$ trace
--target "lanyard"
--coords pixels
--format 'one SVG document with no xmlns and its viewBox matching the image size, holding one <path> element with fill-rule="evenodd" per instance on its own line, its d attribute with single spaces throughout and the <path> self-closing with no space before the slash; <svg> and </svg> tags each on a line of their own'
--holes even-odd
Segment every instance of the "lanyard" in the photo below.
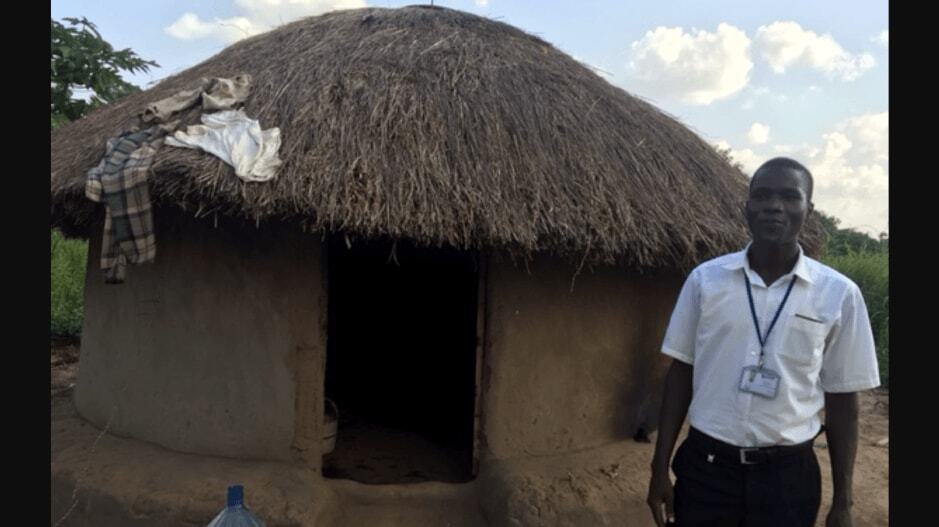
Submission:
<svg viewBox="0 0 939 527">
<path fill-rule="evenodd" d="M 770 334 L 775 325 L 788 298 L 795 282 L 796 276 L 793 275 L 786 292 L 764 336 L 761 333 L 752 296 L 751 286 L 745 268 L 744 274 L 751 314 L 759 341 L 761 346 L 759 362 L 759 366 L 762 367 L 764 355 L 764 348 Z"/>
</svg>

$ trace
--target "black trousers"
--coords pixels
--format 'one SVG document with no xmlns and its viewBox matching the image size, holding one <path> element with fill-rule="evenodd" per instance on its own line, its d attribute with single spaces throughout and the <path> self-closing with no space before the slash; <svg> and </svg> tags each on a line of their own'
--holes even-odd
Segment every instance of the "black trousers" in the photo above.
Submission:
<svg viewBox="0 0 939 527">
<path fill-rule="evenodd" d="M 739 449 L 692 429 L 685 441 L 681 444 L 672 462 L 672 468 L 677 478 L 675 486 L 675 514 L 677 527 L 812 527 L 818 514 L 821 498 L 821 481 L 819 465 L 811 443 L 796 447 L 754 453 L 746 459 L 754 464 L 742 464 Z"/>
</svg>

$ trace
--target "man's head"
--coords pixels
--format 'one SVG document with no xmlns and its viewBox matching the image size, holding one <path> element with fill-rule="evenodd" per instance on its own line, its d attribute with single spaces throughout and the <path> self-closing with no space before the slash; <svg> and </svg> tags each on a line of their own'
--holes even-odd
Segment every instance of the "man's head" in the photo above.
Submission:
<svg viewBox="0 0 939 527">
<path fill-rule="evenodd" d="M 795 242 L 809 213 L 814 209 L 811 200 L 813 188 L 813 178 L 808 169 L 796 161 L 788 158 L 779 157 L 770 160 L 759 167 L 751 179 L 749 193 L 745 208 L 745 215 L 754 243 L 775 245 Z"/>
</svg>

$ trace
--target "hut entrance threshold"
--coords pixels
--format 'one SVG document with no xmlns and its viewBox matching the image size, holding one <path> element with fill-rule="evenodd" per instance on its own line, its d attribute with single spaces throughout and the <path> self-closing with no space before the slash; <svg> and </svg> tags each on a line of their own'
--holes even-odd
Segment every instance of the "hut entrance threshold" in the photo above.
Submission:
<svg viewBox="0 0 939 527">
<path fill-rule="evenodd" d="M 339 417 L 335 449 L 323 457 L 323 476 L 376 484 L 395 484 L 427 481 L 464 482 L 473 478 L 474 418 L 476 404 L 477 306 L 478 269 L 474 253 L 440 248 L 421 248 L 406 242 L 356 242 L 349 245 L 341 235 L 329 243 L 329 298 L 325 396 L 337 405 Z"/>
</svg>

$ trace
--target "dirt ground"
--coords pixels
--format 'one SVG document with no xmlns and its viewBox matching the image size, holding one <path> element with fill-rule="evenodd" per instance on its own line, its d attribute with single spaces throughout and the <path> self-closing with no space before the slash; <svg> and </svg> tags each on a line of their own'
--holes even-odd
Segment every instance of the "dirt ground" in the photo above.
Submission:
<svg viewBox="0 0 939 527">
<path fill-rule="evenodd" d="M 460 483 L 470 480 L 469 469 L 470 453 L 446 447 L 410 431 L 393 429 L 372 424 L 355 416 L 344 416 L 340 422 L 337 446 L 333 452 L 323 457 L 323 475 L 328 478 L 349 479 L 369 484 L 399 484 L 432 481 Z"/>
<path fill-rule="evenodd" d="M 862 394 L 860 398 L 860 413 L 859 440 L 854 477 L 854 521 L 856 527 L 871 526 L 888 526 L 888 479 L 889 465 L 888 460 L 889 436 L 888 427 L 889 393 L 884 390 L 873 390 Z M 830 461 L 824 435 L 816 439 L 816 452 L 822 469 L 823 481 L 823 503 L 816 526 L 823 526 L 832 492 L 830 473 Z"/>
<path fill-rule="evenodd" d="M 67 342 L 53 342 L 51 350 L 51 384 L 52 396 L 54 397 L 72 389 L 77 378 L 78 369 L 79 349 L 78 344 Z"/>
<path fill-rule="evenodd" d="M 860 439 L 855 471 L 854 491 L 855 495 L 854 518 L 856 527 L 888 526 L 888 422 L 889 396 L 886 391 L 877 390 L 861 394 Z M 53 342 L 51 357 L 51 388 L 53 401 L 71 394 L 78 374 L 78 346 L 74 343 Z M 822 527 L 831 497 L 831 486 L 828 451 L 823 435 L 816 440 L 816 452 L 822 467 L 824 495 L 817 525 Z M 635 445 L 644 451 L 635 453 L 640 457 L 651 456 L 653 445 L 649 443 Z M 647 460 L 633 460 L 643 466 L 647 466 Z"/>
</svg>

